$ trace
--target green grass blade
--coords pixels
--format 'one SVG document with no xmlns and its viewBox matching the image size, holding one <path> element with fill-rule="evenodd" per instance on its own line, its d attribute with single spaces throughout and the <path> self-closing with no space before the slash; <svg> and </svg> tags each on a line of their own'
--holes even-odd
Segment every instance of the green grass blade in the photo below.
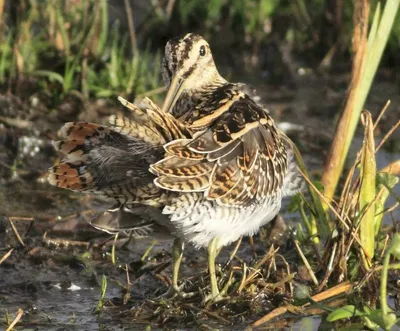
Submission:
<svg viewBox="0 0 400 331">
<path fill-rule="evenodd" d="M 107 42 L 108 34 L 108 28 L 109 30 L 108 23 L 108 11 L 107 0 L 100 0 L 101 22 L 101 29 L 100 31 L 98 43 L 96 51 L 98 56 L 101 56 L 104 51 L 105 46 Z"/>
<path fill-rule="evenodd" d="M 376 33 L 376 36 L 371 47 L 368 51 L 368 60 L 365 67 L 364 76 L 360 90 L 360 98 L 363 105 L 370 89 L 371 85 L 379 64 L 393 25 L 400 4 L 400 0 L 387 0 L 379 26 Z M 380 6 L 378 6 L 376 10 L 380 10 Z"/>
<path fill-rule="evenodd" d="M 103 309 L 105 297 L 107 286 L 107 279 L 105 275 L 102 275 L 101 293 L 101 295 L 96 308 L 95 311 L 95 313 L 100 313 Z"/>
<path fill-rule="evenodd" d="M 365 60 L 363 68 L 359 68 L 362 72 L 356 72 L 353 77 L 354 84 L 350 92 L 345 111 L 339 123 L 337 134 L 331 153 L 332 158 L 328 160 L 326 169 L 323 176 L 323 182 L 325 185 L 325 194 L 329 200 L 332 198 L 336 189 L 349 149 L 352 140 L 359 120 L 361 111 L 364 105 L 375 75 L 390 33 L 400 2 L 400 0 L 387 0 L 382 17 L 378 24 L 379 16 L 380 6 L 377 7 L 369 37 L 365 54 L 357 60 L 361 61 Z M 355 64 L 361 65 L 362 61 Z"/>
<path fill-rule="evenodd" d="M 60 32 L 63 43 L 66 56 L 68 57 L 70 53 L 70 45 L 69 38 L 67 32 L 65 28 L 65 22 L 63 16 L 59 7 L 57 7 L 56 12 L 56 20 L 59 31 Z"/>
<path fill-rule="evenodd" d="M 312 206 L 314 209 L 314 213 L 309 220 L 311 225 L 315 223 L 317 224 L 319 236 L 325 238 L 329 235 L 330 231 L 329 221 L 325 212 L 323 206 L 322 202 L 320 198 L 310 185 L 308 189 L 312 200 Z M 293 144 L 294 153 L 295 155 L 296 161 L 300 170 L 304 174 L 309 178 L 309 176 L 303 160 L 300 153 L 295 145 Z M 315 229 L 311 228 L 311 235 L 315 234 Z"/>
<path fill-rule="evenodd" d="M 380 21 L 381 13 L 381 6 L 379 1 L 377 4 L 377 6 L 374 15 L 368 38 L 368 49 L 371 49 L 375 41 L 376 36 L 379 22 Z"/>
<path fill-rule="evenodd" d="M 0 82 L 4 82 L 6 80 L 6 76 L 7 70 L 11 67 L 12 61 L 12 50 L 13 38 L 12 33 L 8 33 L 7 37 L 4 39 L 0 45 Z"/>
<path fill-rule="evenodd" d="M 375 217 L 374 221 L 375 225 L 375 235 L 378 235 L 381 225 L 384 214 L 384 209 L 385 203 L 390 194 L 390 190 L 399 182 L 399 177 L 386 173 L 377 173 L 377 187 L 378 197 L 376 201 L 375 208 Z"/>
<path fill-rule="evenodd" d="M 33 74 L 31 75 L 45 77 L 51 80 L 56 81 L 63 85 L 64 85 L 64 77 L 61 75 L 59 73 L 47 70 L 37 70 L 30 73 Z"/>
<path fill-rule="evenodd" d="M 355 306 L 351 305 L 345 305 L 347 306 L 343 306 L 336 309 L 332 312 L 326 318 L 328 322 L 333 322 L 341 319 L 345 319 L 357 316 L 363 316 L 367 314 L 357 309 L 356 308 Z"/>
</svg>

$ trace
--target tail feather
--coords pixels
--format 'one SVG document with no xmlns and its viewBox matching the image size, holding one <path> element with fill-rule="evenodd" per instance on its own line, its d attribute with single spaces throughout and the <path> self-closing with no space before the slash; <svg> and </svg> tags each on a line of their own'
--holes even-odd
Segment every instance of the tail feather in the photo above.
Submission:
<svg viewBox="0 0 400 331">
<path fill-rule="evenodd" d="M 110 133 L 111 129 L 105 126 L 93 123 L 83 122 L 67 122 L 62 126 L 60 130 L 60 134 L 62 137 L 66 137 L 70 140 L 83 140 L 89 137 L 94 138 L 96 137 L 101 138 L 105 136 Z"/>
<path fill-rule="evenodd" d="M 163 154 L 162 145 L 141 140 L 135 137 L 127 136 L 117 132 L 110 128 L 98 126 L 94 129 L 94 124 L 90 123 L 76 122 L 78 123 L 68 123 L 62 128 L 63 140 L 54 143 L 55 148 L 63 154 L 62 162 L 49 170 L 49 179 L 51 184 L 65 188 L 80 191 L 101 191 L 109 187 L 134 180 L 137 184 L 151 182 L 154 177 L 148 172 L 149 165 L 157 161 Z M 69 188 L 69 183 L 75 184 Z M 77 185 L 81 178 L 80 185 Z"/>
<path fill-rule="evenodd" d="M 84 163 L 78 161 L 74 162 L 59 163 L 59 165 L 52 167 L 49 171 L 48 181 L 51 184 L 59 187 L 76 191 L 89 191 L 93 189 L 93 179 L 90 173 L 86 171 L 86 167 Z"/>
<path fill-rule="evenodd" d="M 50 184 L 75 191 L 79 191 L 99 193 L 116 199 L 119 203 L 130 204 L 140 203 L 158 207 L 163 205 L 165 198 L 164 191 L 152 183 L 155 177 L 149 170 L 150 165 L 162 159 L 165 154 L 163 145 L 173 140 L 187 138 L 190 134 L 177 120 L 168 114 L 163 114 L 159 108 L 149 99 L 144 100 L 146 109 L 142 110 L 122 98 L 118 99 L 131 110 L 132 119 L 121 116 L 110 116 L 110 127 L 92 123 L 80 122 L 68 122 L 60 130 L 61 140 L 54 142 L 54 148 L 63 155 L 61 163 L 49 169 L 48 179 Z"/>
</svg>

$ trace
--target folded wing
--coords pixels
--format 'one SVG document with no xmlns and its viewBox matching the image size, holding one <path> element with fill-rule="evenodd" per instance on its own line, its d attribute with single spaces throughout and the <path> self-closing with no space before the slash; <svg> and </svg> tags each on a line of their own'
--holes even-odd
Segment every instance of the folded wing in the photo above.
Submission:
<svg viewBox="0 0 400 331">
<path fill-rule="evenodd" d="M 282 136 L 268 113 L 248 97 L 244 97 L 230 104 L 218 117 L 208 115 L 212 123 L 203 123 L 205 118 L 201 118 L 191 124 L 193 128 L 206 126 L 208 128 L 195 134 L 192 139 L 183 139 L 172 141 L 164 146 L 167 156 L 150 167 L 151 171 L 156 175 L 155 184 L 161 188 L 172 191 L 183 192 L 202 192 L 208 200 L 216 200 L 220 205 L 235 206 L 247 206 L 272 194 L 282 189 L 288 168 L 288 153 L 290 146 Z M 220 112 L 216 110 L 213 114 Z"/>
</svg>

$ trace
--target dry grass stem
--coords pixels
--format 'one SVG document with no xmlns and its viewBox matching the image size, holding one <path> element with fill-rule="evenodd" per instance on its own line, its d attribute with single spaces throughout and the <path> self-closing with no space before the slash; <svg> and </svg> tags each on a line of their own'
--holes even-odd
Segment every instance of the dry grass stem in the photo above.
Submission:
<svg viewBox="0 0 400 331">
<path fill-rule="evenodd" d="M 314 284 L 314 285 L 318 287 L 318 281 L 307 259 L 301 249 L 297 240 L 293 240 L 296 248 L 308 271 Z"/>
<path fill-rule="evenodd" d="M 21 318 L 23 316 L 24 312 L 21 308 L 19 308 L 17 314 L 17 315 L 13 321 L 8 327 L 6 330 L 7 331 L 11 331 Z"/>
<path fill-rule="evenodd" d="M 0 265 L 9 257 L 14 249 L 13 247 L 12 249 L 11 249 L 6 253 L 4 254 L 0 260 Z"/>
<path fill-rule="evenodd" d="M 3 22 L 3 16 L 5 4 L 6 1 L 4 0 L 0 0 L 0 22 Z"/>
<path fill-rule="evenodd" d="M 130 282 L 129 269 L 129 265 L 127 264 L 125 264 L 126 276 L 126 289 L 125 287 L 126 292 L 123 298 L 124 305 L 126 305 L 128 302 L 131 296 L 131 291 L 132 283 Z"/>
<path fill-rule="evenodd" d="M 168 0 L 168 2 L 166 8 L 166 16 L 168 22 L 172 14 L 175 3 L 175 0 Z"/>
<path fill-rule="evenodd" d="M 21 246 L 25 247 L 25 245 L 21 237 L 12 220 L 9 217 L 9 222 L 11 227 L 14 234 Z"/>
<path fill-rule="evenodd" d="M 347 201 L 351 198 L 352 194 L 350 194 L 350 193 L 352 186 L 352 180 L 354 176 L 356 168 L 360 162 L 361 158 L 361 152 L 358 152 L 355 160 L 346 178 L 346 179 L 339 202 L 339 206 L 341 211 L 341 216 L 344 217 L 346 216 L 344 215 L 348 215 L 349 210 L 348 209 L 345 213 L 345 205 L 350 206 L 351 204 Z"/>
<path fill-rule="evenodd" d="M 137 100 L 141 100 L 145 98 L 146 97 L 150 97 L 156 95 L 157 95 L 166 91 L 166 87 L 164 86 L 162 87 L 161 87 L 148 91 L 145 92 L 137 95 L 135 99 L 135 103 L 136 101 Z"/>
<path fill-rule="evenodd" d="M 325 168 L 322 179 L 324 187 L 324 192 L 328 199 L 332 199 L 343 168 L 344 163 L 358 120 L 359 112 L 356 106 L 359 102 L 361 84 L 363 79 L 363 72 L 367 58 L 368 36 L 368 26 L 370 5 L 368 0 L 359 0 L 355 2 L 353 18 L 354 25 L 353 38 L 352 37 L 354 56 L 352 66 L 352 78 L 347 98 L 347 102 L 337 127 L 335 136 Z M 362 106 L 360 105 L 360 111 Z"/>
<path fill-rule="evenodd" d="M 18 117 L 18 119 L 1 116 L 0 117 L 0 122 L 2 122 L 10 126 L 15 127 L 19 129 L 24 129 L 32 127 L 34 125 L 31 121 L 20 119 Z"/>
<path fill-rule="evenodd" d="M 242 274 L 242 278 L 239 287 L 237 291 L 238 294 L 240 294 L 245 286 L 247 277 L 247 274 L 248 268 L 246 264 L 247 263 L 243 263 Z"/>
<path fill-rule="evenodd" d="M 227 261 L 224 265 L 222 269 L 226 269 L 227 267 L 232 261 L 235 257 L 237 253 L 238 249 L 239 249 L 242 242 L 243 237 L 240 237 L 230 255 Z"/>
<path fill-rule="evenodd" d="M 400 204 L 399 202 L 397 202 L 391 207 L 390 207 L 383 212 L 385 213 L 390 213 L 396 209 Z"/>
<path fill-rule="evenodd" d="M 271 246 L 268 252 L 264 256 L 254 267 L 254 269 L 260 269 L 263 264 L 265 263 L 270 259 L 279 251 L 279 247 L 275 249 L 273 244 Z"/>
<path fill-rule="evenodd" d="M 376 148 L 376 152 L 378 151 L 387 140 L 400 125 L 400 119 L 387 133 L 380 142 Z"/>
<path fill-rule="evenodd" d="M 135 28 L 134 26 L 133 13 L 130 2 L 129 0 L 124 0 L 125 8 L 127 16 L 128 23 L 129 29 L 129 33 L 131 41 L 133 54 L 137 54 L 138 47 L 137 46 L 137 42 Z"/>
<path fill-rule="evenodd" d="M 281 288 L 284 284 L 289 283 L 287 284 L 292 284 L 292 282 L 297 273 L 291 273 L 293 274 L 288 274 L 283 278 L 281 280 L 277 282 L 272 284 L 268 284 L 268 287 L 272 289 L 274 289 Z M 292 295 L 293 297 L 293 294 Z"/>
<path fill-rule="evenodd" d="M 279 257 L 285 265 L 286 266 L 286 270 L 288 275 L 292 274 L 291 271 L 289 264 L 286 260 L 283 255 L 279 254 L 276 254 L 276 257 Z M 290 294 L 292 298 L 293 296 L 293 283 L 291 282 L 289 282 Z M 297 273 L 293 273 L 294 276 Z"/>
<path fill-rule="evenodd" d="M 78 241 L 66 239 L 54 238 L 48 238 L 47 236 L 47 232 L 45 232 L 42 238 L 43 243 L 47 245 L 52 245 L 57 247 L 61 246 L 62 247 L 84 247 L 88 248 L 90 244 L 89 242 L 82 241 Z M 94 248 L 97 245 L 93 245 Z"/>
<path fill-rule="evenodd" d="M 30 222 L 34 221 L 34 218 L 32 217 L 19 217 L 11 216 L 10 215 L 9 220 L 14 221 L 26 221 Z"/>
<path fill-rule="evenodd" d="M 379 172 L 392 174 L 393 175 L 400 175 L 400 160 L 398 160 L 391 163 L 379 171 Z"/>
<path fill-rule="evenodd" d="M 332 205 L 331 202 L 335 202 L 330 199 L 329 199 L 323 194 L 319 191 L 308 177 L 300 168 L 299 170 L 300 172 L 303 177 L 306 181 L 309 186 L 315 191 L 320 198 L 329 208 L 342 223 L 344 227 L 345 227 L 347 231 L 351 231 L 350 230 L 349 226 L 339 214 L 336 210 Z"/>
<path fill-rule="evenodd" d="M 391 102 L 392 101 L 388 100 L 385 105 L 381 110 L 376 120 L 375 121 L 373 128 L 375 130 L 377 126 L 378 125 L 381 118 L 384 114 L 388 108 Z"/>
</svg>

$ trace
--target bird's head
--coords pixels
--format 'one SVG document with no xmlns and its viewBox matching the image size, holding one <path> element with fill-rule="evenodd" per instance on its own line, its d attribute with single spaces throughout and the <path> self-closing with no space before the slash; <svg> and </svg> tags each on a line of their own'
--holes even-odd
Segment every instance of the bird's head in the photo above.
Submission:
<svg viewBox="0 0 400 331">
<path fill-rule="evenodd" d="M 191 33 L 181 37 L 174 38 L 168 41 L 165 48 L 165 56 L 163 62 L 163 77 L 165 84 L 169 87 L 166 98 L 163 105 L 163 110 L 168 112 L 174 107 L 175 103 L 183 91 L 195 90 L 211 83 L 217 79 L 221 79 L 215 65 L 209 45 L 201 36 Z"/>
</svg>

